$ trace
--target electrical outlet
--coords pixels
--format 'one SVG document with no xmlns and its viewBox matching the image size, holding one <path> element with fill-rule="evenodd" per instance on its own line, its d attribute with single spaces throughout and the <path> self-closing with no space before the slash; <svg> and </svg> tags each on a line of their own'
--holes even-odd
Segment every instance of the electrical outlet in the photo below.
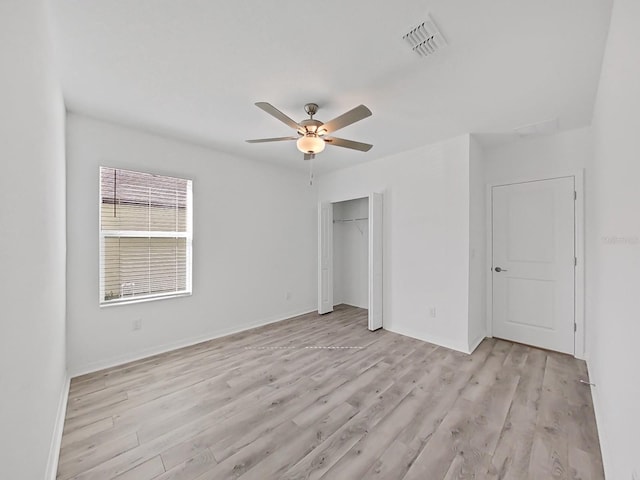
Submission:
<svg viewBox="0 0 640 480">
<path fill-rule="evenodd" d="M 437 314 L 436 313 L 436 308 L 434 307 L 430 307 L 429 310 L 429 316 L 432 318 L 436 318 Z"/>
<path fill-rule="evenodd" d="M 286 301 L 291 300 L 292 296 L 291 292 L 287 291 L 285 297 Z"/>
<path fill-rule="evenodd" d="M 132 329 L 134 331 L 136 331 L 141 330 L 142 326 L 142 319 L 140 318 L 138 318 L 133 320 Z"/>
</svg>

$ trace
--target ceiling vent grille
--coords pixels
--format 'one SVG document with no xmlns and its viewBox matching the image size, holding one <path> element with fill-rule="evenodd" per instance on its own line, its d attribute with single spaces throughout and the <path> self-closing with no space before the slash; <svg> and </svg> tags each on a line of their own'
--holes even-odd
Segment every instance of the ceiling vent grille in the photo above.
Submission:
<svg viewBox="0 0 640 480">
<path fill-rule="evenodd" d="M 412 50 L 421 56 L 426 57 L 447 46 L 447 42 L 429 15 L 426 20 L 404 35 L 403 38 L 410 46 Z"/>
</svg>

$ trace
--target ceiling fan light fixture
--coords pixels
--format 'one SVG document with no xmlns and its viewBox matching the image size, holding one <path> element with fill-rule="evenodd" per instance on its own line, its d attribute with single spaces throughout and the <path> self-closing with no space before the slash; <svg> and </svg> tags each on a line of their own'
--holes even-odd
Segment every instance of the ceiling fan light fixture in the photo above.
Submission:
<svg viewBox="0 0 640 480">
<path fill-rule="evenodd" d="M 325 148 L 325 141 L 321 138 L 315 135 L 306 135 L 301 137 L 297 141 L 297 147 L 302 153 L 309 154 L 316 154 L 322 152 Z"/>
</svg>

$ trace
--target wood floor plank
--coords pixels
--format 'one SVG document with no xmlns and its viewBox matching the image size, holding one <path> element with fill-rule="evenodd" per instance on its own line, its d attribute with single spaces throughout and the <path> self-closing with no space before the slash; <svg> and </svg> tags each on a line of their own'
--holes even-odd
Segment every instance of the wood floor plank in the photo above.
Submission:
<svg viewBox="0 0 640 480">
<path fill-rule="evenodd" d="M 164 466 L 159 455 L 158 455 L 122 474 L 115 477 L 118 480 L 151 480 L 156 478 L 165 472 Z"/>
<path fill-rule="evenodd" d="M 404 478 L 419 479 L 431 475 L 435 478 L 445 478 L 449 473 L 453 465 L 458 467 L 454 471 L 463 470 L 481 471 L 486 470 L 485 460 L 493 453 L 517 383 L 517 378 L 499 375 L 509 347 L 502 342 L 495 342 L 491 351 L 482 363 L 478 362 L 471 369 L 471 377 L 460 391 L 459 396 L 411 466 Z"/>
<path fill-rule="evenodd" d="M 114 424 L 112 417 L 108 417 L 77 429 L 70 431 L 68 429 L 64 431 L 61 444 L 61 448 L 64 449 L 73 446 L 72 448 L 78 448 L 73 444 L 80 442 L 85 442 L 94 437 L 100 433 L 113 428 Z"/>
<path fill-rule="evenodd" d="M 383 420 L 379 422 L 373 430 L 364 436 L 327 471 L 321 478 L 365 478 L 364 474 L 395 439 L 401 431 L 419 415 L 424 413 L 426 393 L 415 387 Z"/>
<path fill-rule="evenodd" d="M 342 377 L 333 379 L 333 383 L 329 382 L 320 385 L 316 385 L 287 402 L 279 403 L 272 409 L 259 412 L 259 414 L 251 416 L 248 422 L 244 422 L 240 428 L 232 428 L 226 437 L 210 447 L 217 459 L 223 460 L 240 450 L 282 423 L 289 421 L 295 412 L 311 408 L 320 398 L 330 391 L 336 389 L 347 380 Z M 358 411 L 353 407 L 345 403 L 337 407 L 343 406 L 348 411 Z"/>
<path fill-rule="evenodd" d="M 277 454 L 279 449 L 278 445 L 284 445 L 295 444 L 297 439 L 304 435 L 304 431 L 290 421 L 278 426 L 268 434 L 258 439 L 250 444 L 245 448 L 221 462 L 216 466 L 215 471 L 210 471 L 197 478 L 197 480 L 202 480 L 214 478 L 237 478 L 248 472 L 262 462 Z M 265 477 L 268 478 L 268 472 L 265 472 Z"/>
<path fill-rule="evenodd" d="M 373 397 L 370 402 L 364 402 L 356 416 L 355 416 L 333 435 L 324 442 L 318 448 L 288 470 L 282 478 L 288 480 L 303 478 L 315 479 L 323 476 L 368 433 L 375 430 L 378 423 L 388 415 L 411 391 L 416 385 L 413 381 L 417 372 L 409 372 L 403 381 L 396 383 Z M 440 372 L 436 370 L 432 371 L 425 370 L 421 377 L 415 380 L 418 384 L 429 383 L 429 378 L 434 378 Z"/>
<path fill-rule="evenodd" d="M 527 347 L 526 360 L 523 366 L 516 369 L 516 374 L 521 374 L 512 403 L 486 474 L 487 480 L 505 479 L 514 480 L 526 478 L 529 467 L 534 438 L 535 428 L 539 411 L 546 360 L 546 356 L 543 351 Z"/>
<path fill-rule="evenodd" d="M 385 480 L 448 480 L 470 478 L 489 480 L 571 479 L 600 480 L 604 478 L 590 389 L 577 380 L 589 378 L 585 363 L 568 356 L 496 339 L 485 339 L 471 356 L 382 330 L 367 331 L 367 310 L 338 305 L 332 314 L 308 314 L 72 379 L 58 467 L 58 480 L 213 480 L 217 479 L 272 480 L 379 478 Z"/>
<path fill-rule="evenodd" d="M 341 426 L 350 420 L 357 411 L 354 407 L 344 403 L 339 405 L 311 428 L 303 429 L 296 441 L 287 443 L 247 472 L 239 477 L 240 480 L 261 480 L 265 478 L 280 478 L 289 465 L 308 454 L 336 431 Z"/>
<path fill-rule="evenodd" d="M 62 480 L 69 479 L 86 470 L 94 467 L 102 463 L 106 460 L 116 457 L 122 453 L 132 449 L 138 445 L 137 435 L 131 434 L 124 437 L 118 438 L 113 441 L 104 443 L 98 446 L 94 444 L 84 445 L 81 448 L 71 453 L 66 453 L 62 458 L 59 464 L 57 479 Z"/>
<path fill-rule="evenodd" d="M 154 480 L 192 480 L 200 477 L 203 473 L 210 472 L 217 464 L 212 452 L 206 449 L 196 455 L 155 478 Z"/>
<path fill-rule="evenodd" d="M 595 477 L 593 472 L 597 472 L 596 475 L 600 475 L 600 469 L 593 469 L 593 463 L 588 453 L 578 448 L 571 446 L 569 449 L 569 456 L 570 478 L 573 480 L 590 480 Z"/>
</svg>

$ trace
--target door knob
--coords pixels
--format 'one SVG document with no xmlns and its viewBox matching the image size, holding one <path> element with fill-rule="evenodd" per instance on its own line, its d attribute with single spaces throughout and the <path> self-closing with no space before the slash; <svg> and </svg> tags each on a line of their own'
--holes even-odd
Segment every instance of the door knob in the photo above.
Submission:
<svg viewBox="0 0 640 480">
<path fill-rule="evenodd" d="M 509 270 L 503 269 L 500 267 L 495 267 L 495 272 L 506 272 Z"/>
</svg>

